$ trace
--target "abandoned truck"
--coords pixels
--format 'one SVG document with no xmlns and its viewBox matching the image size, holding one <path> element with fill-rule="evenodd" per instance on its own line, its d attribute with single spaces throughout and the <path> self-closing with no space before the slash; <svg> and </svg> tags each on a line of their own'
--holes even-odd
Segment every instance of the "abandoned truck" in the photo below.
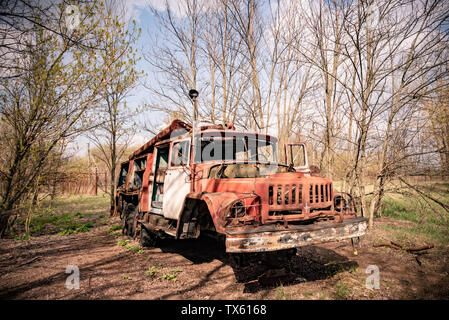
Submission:
<svg viewBox="0 0 449 320">
<path fill-rule="evenodd" d="M 283 251 L 305 245 L 356 238 L 366 234 L 366 218 L 357 217 L 354 200 L 348 194 L 336 194 L 330 179 L 321 177 L 309 169 L 306 147 L 303 143 L 289 143 L 284 146 L 286 164 L 279 164 L 277 158 L 277 141 L 275 137 L 258 133 L 238 132 L 232 124 L 218 125 L 199 123 L 193 131 L 192 125 L 176 120 L 132 154 L 127 161 L 121 164 L 117 187 L 116 204 L 111 210 L 111 215 L 120 215 L 123 223 L 123 233 L 134 238 L 139 238 L 142 246 L 153 246 L 158 238 L 168 236 L 177 239 L 198 238 L 200 234 L 217 235 L 225 239 L 226 253 L 253 253 Z"/>
</svg>

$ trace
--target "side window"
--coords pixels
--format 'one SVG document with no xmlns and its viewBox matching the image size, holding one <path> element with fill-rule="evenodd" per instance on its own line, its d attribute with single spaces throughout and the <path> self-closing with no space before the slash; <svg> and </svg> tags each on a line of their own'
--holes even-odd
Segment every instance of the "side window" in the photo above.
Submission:
<svg viewBox="0 0 449 320">
<path fill-rule="evenodd" d="M 157 158 L 156 169 L 162 169 L 167 168 L 168 164 L 168 152 L 169 148 L 167 147 L 159 147 L 157 151 Z"/>
<path fill-rule="evenodd" d="M 173 144 L 171 158 L 170 166 L 173 167 L 185 165 L 188 165 L 189 157 L 189 141 L 180 141 L 182 142 L 177 142 Z"/>
<path fill-rule="evenodd" d="M 134 170 L 135 172 L 134 177 L 134 181 L 133 185 L 138 189 L 140 189 L 142 186 L 143 179 L 143 175 L 145 171 L 146 167 L 146 157 L 138 159 L 136 159 L 134 163 Z"/>
<path fill-rule="evenodd" d="M 126 181 L 126 177 L 128 173 L 128 169 L 129 163 L 125 163 L 127 164 L 122 164 L 118 181 L 118 183 L 117 187 L 120 187 L 124 185 Z"/>
</svg>

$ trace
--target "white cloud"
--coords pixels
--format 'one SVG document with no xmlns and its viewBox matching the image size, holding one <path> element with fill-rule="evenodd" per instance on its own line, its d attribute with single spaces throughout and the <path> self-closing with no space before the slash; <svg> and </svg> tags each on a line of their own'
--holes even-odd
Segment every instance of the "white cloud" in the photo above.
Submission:
<svg viewBox="0 0 449 320">
<path fill-rule="evenodd" d="M 148 5 L 149 0 L 126 0 L 125 2 L 124 0 L 125 13 L 126 11 L 125 17 L 126 21 L 128 21 L 134 19 L 136 22 L 139 21 L 139 17 L 141 13 Z"/>
<path fill-rule="evenodd" d="M 166 11 L 167 3 L 172 13 L 175 18 L 182 18 L 186 16 L 187 10 L 187 4 L 189 0 L 130 0 L 126 2 L 126 7 L 129 12 L 128 16 L 132 18 L 137 20 L 138 16 L 139 16 L 141 11 L 147 9 L 151 7 L 159 11 Z M 214 1 L 212 0 L 199 0 L 196 4 L 200 7 L 200 11 L 205 11 L 209 6 L 213 5 Z"/>
</svg>

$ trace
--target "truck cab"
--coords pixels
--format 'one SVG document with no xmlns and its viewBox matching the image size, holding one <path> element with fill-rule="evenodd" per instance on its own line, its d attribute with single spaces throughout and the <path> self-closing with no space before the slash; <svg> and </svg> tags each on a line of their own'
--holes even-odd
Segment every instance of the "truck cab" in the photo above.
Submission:
<svg viewBox="0 0 449 320">
<path fill-rule="evenodd" d="M 116 204 L 111 213 L 121 215 L 124 233 L 134 238 L 139 237 L 143 245 L 151 245 L 158 236 L 170 236 L 177 239 L 198 238 L 200 234 L 216 235 L 225 238 L 227 253 L 267 252 L 295 248 L 303 245 L 361 237 L 366 231 L 366 219 L 358 216 L 352 199 L 334 192 L 332 181 L 311 171 L 308 162 L 305 143 L 289 143 L 284 146 L 285 164 L 278 161 L 278 142 L 275 137 L 254 132 L 237 131 L 232 124 L 226 125 L 200 124 L 194 127 L 176 119 L 165 129 L 131 155 L 128 161 L 122 163 L 117 186 Z"/>
</svg>

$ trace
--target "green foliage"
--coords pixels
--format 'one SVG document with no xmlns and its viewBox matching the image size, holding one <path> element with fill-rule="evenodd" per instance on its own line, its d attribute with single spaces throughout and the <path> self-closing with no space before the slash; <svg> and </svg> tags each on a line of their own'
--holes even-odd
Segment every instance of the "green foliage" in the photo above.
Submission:
<svg viewBox="0 0 449 320">
<path fill-rule="evenodd" d="M 336 287 L 335 295 L 336 299 L 343 300 L 347 300 L 350 296 L 352 293 L 351 289 L 344 283 L 345 282 L 341 280 L 337 282 Z"/>
<path fill-rule="evenodd" d="M 16 241 L 19 241 L 30 240 L 31 236 L 30 238 L 30 235 L 28 235 L 24 233 L 25 234 L 23 234 L 19 236 L 14 237 L 15 242 Z"/>
<path fill-rule="evenodd" d="M 45 11 L 37 6 L 31 6 L 24 15 L 18 15 L 13 27 L 21 36 L 11 49 L 13 58 L 8 58 L 7 65 L 8 75 L 16 75 L 10 81 L 2 79 L 0 86 L 1 109 L 0 144 L 4 156 L 0 162 L 0 170 L 6 179 L 0 179 L 0 216 L 16 207 L 30 196 L 30 192 L 47 186 L 47 181 L 57 180 L 63 175 L 59 170 L 68 140 L 72 137 L 90 128 L 99 121 L 95 116 L 101 89 L 105 80 L 101 71 L 106 66 L 98 64 L 95 58 L 102 48 L 98 47 L 97 29 L 100 18 L 97 12 L 103 12 L 104 6 L 101 2 L 94 0 L 85 2 L 75 1 L 83 21 L 74 29 L 67 28 L 64 22 L 66 3 L 49 3 Z M 0 236 L 6 231 L 7 219 L 1 219 Z M 2 58 L 2 68 L 6 64 Z"/>
<path fill-rule="evenodd" d="M 89 232 L 92 227 L 93 229 L 93 225 L 92 223 L 88 223 L 80 225 L 81 224 L 76 223 L 72 223 L 63 231 L 58 234 L 61 235 L 68 235 L 76 233 L 85 232 Z"/>
<path fill-rule="evenodd" d="M 125 246 L 131 241 L 127 239 L 128 240 L 119 240 L 117 243 L 118 246 Z"/>
<path fill-rule="evenodd" d="M 141 254 L 145 251 L 144 250 L 140 248 L 140 247 L 136 245 L 137 246 L 126 246 L 126 249 L 132 252 L 135 252 Z"/>
<path fill-rule="evenodd" d="M 113 225 L 115 226 L 111 226 L 108 230 L 110 232 L 116 231 L 117 230 L 121 230 L 122 228 L 122 226 L 120 225 Z"/>
<path fill-rule="evenodd" d="M 182 271 L 183 270 L 176 269 L 174 270 L 172 270 L 168 273 L 164 273 L 160 278 L 160 279 L 167 280 L 175 282 L 177 281 L 177 274 L 181 273 Z"/>
<path fill-rule="evenodd" d="M 132 118 L 140 112 L 140 108 L 134 106 L 130 107 L 126 104 L 126 99 L 144 73 L 137 68 L 137 51 L 134 47 L 140 35 L 140 31 L 134 23 L 127 23 L 113 10 L 97 11 L 101 22 L 96 30 L 96 38 L 103 49 L 95 57 L 95 63 L 104 82 L 99 88 L 102 98 L 98 103 L 99 107 L 95 116 L 103 123 L 93 130 L 89 137 L 96 147 L 91 153 L 110 167 L 110 179 L 115 180 L 115 169 L 128 145 L 129 138 L 135 131 L 135 127 L 132 122 Z M 114 192 L 110 192 L 110 201 L 114 201 L 113 196 Z"/>
<path fill-rule="evenodd" d="M 123 278 L 125 280 L 132 280 L 132 278 L 128 275 L 124 275 Z"/>
<path fill-rule="evenodd" d="M 162 266 L 158 265 L 160 266 L 153 266 L 148 269 L 145 273 L 145 275 L 153 277 L 156 277 L 157 274 L 160 269 L 162 269 Z"/>
<path fill-rule="evenodd" d="M 382 214 L 385 216 L 397 219 L 415 222 L 419 222 L 419 216 L 416 208 L 411 201 L 408 201 L 404 199 L 385 198 L 383 202 L 383 207 Z"/>
<path fill-rule="evenodd" d="M 106 223 L 98 219 L 99 214 L 105 211 L 108 205 L 107 198 L 100 196 L 78 196 L 76 197 L 68 197 L 60 198 L 50 201 L 43 201 L 40 205 L 32 207 L 31 216 L 29 227 L 30 232 L 30 236 L 35 236 L 43 234 L 52 234 L 67 235 L 80 232 L 87 232 L 96 226 Z M 25 231 L 25 226 L 26 216 L 22 215 L 16 219 L 9 235 L 16 239 L 21 239 L 25 236 L 20 235 Z"/>
<path fill-rule="evenodd" d="M 425 241 L 438 243 L 444 245 L 449 243 L 449 234 L 447 231 L 449 228 L 449 214 L 442 208 L 433 202 L 424 202 L 418 195 L 406 197 L 386 197 L 383 202 L 382 215 L 394 219 L 411 222 L 409 225 L 393 225 L 381 226 L 382 229 L 391 232 L 397 241 L 410 242 L 415 242 L 417 237 L 422 237 Z M 449 203 L 449 188 L 447 184 L 437 184 L 430 186 L 421 186 L 429 195 L 440 200 L 444 203 Z"/>
<path fill-rule="evenodd" d="M 358 270 L 358 266 L 356 265 L 351 265 L 348 271 L 351 273 L 356 273 Z"/>
</svg>

